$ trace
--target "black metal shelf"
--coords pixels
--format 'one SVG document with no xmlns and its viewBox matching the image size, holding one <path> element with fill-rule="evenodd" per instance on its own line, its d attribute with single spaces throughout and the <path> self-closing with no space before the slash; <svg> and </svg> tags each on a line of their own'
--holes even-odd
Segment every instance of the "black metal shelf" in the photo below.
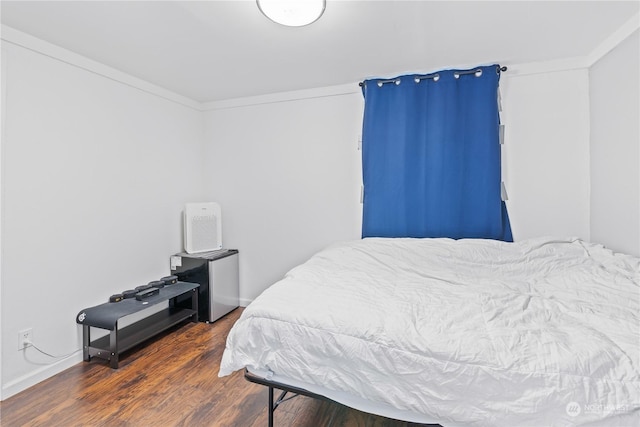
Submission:
<svg viewBox="0 0 640 427">
<path fill-rule="evenodd" d="M 156 335 L 192 317 L 196 312 L 196 310 L 175 308 L 168 308 L 141 320 L 117 331 L 118 348 L 118 352 L 122 353 Z M 95 350 L 100 349 L 104 351 L 109 351 L 110 341 L 110 336 L 106 335 L 91 342 L 90 346 Z"/>
<path fill-rule="evenodd" d="M 85 361 L 90 361 L 93 356 L 108 360 L 112 368 L 118 368 L 120 354 L 132 348 L 158 334 L 182 322 L 189 320 L 193 322 L 198 322 L 198 284 L 183 282 L 179 282 L 168 287 L 161 288 L 158 294 L 141 301 L 131 299 L 120 302 L 103 304 L 83 310 L 77 317 L 77 322 L 83 325 L 83 357 Z M 168 302 L 168 307 L 141 319 L 123 328 L 118 328 L 118 322 L 130 314 L 136 313 L 163 302 Z M 191 307 L 177 306 L 176 301 L 180 296 L 191 294 Z M 108 334 L 97 339 L 91 340 L 91 328 L 110 330 Z"/>
</svg>

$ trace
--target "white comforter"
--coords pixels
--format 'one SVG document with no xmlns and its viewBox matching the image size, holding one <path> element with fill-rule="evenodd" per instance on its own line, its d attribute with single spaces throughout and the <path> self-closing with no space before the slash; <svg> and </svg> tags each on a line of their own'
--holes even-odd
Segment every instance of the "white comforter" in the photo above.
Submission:
<svg viewBox="0 0 640 427">
<path fill-rule="evenodd" d="M 585 425 L 640 426 L 640 258 L 613 253 L 603 247 L 578 240 L 535 239 L 517 243 L 477 240 L 371 238 L 332 246 L 291 271 L 248 306 L 229 334 L 220 369 L 220 377 L 245 367 L 273 372 L 277 375 L 347 393 L 404 410 L 426 415 L 444 426 L 560 426 Z"/>
</svg>

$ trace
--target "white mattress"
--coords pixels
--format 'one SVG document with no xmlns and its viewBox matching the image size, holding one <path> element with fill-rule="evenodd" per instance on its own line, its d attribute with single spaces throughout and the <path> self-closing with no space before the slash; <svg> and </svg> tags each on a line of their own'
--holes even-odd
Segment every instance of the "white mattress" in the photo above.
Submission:
<svg viewBox="0 0 640 427">
<path fill-rule="evenodd" d="M 295 268 L 247 307 L 229 334 L 219 374 L 223 376 L 246 367 L 346 395 L 371 403 L 371 412 L 386 415 L 389 407 L 447 426 L 509 426 L 640 425 L 640 258 L 619 254 L 576 239 L 537 239 L 516 243 L 481 240 L 419 239 L 369 239 L 334 245 Z"/>
</svg>

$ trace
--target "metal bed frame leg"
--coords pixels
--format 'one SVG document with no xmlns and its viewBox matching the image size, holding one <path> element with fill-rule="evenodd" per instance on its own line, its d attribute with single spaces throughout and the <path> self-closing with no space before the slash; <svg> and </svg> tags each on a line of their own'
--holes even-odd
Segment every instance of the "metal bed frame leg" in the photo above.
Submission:
<svg viewBox="0 0 640 427">
<path fill-rule="evenodd" d="M 299 396 L 306 396 L 324 401 L 335 402 L 325 396 L 313 393 L 301 388 L 288 385 L 261 377 L 251 373 L 245 368 L 244 378 L 253 383 L 259 384 L 268 387 L 269 391 L 268 420 L 268 426 L 273 427 L 274 423 L 273 416 L 275 410 L 281 403 Z M 283 392 L 274 403 L 274 387 Z M 337 412 L 334 411 L 329 421 L 329 425 L 333 424 L 334 418 Z M 439 424 L 424 424 L 425 427 L 443 427 Z M 285 398 L 288 393 L 292 393 L 292 395 Z"/>
<path fill-rule="evenodd" d="M 245 367 L 245 379 L 251 382 L 263 385 L 268 387 L 269 400 L 268 405 L 268 426 L 273 427 L 274 423 L 273 416 L 275 409 L 282 403 L 301 395 L 328 401 L 332 401 L 331 400 L 323 396 L 315 394 L 303 389 L 268 380 L 250 373 Z M 274 389 L 283 391 L 274 403 Z M 288 397 L 285 396 L 289 393 L 293 393 Z"/>
<path fill-rule="evenodd" d="M 295 394 L 287 398 L 285 398 L 288 392 L 287 390 L 283 390 L 279 397 L 275 402 L 273 401 L 274 391 L 274 387 L 269 386 L 269 424 L 268 422 L 269 427 L 273 427 L 273 415 L 275 410 L 280 404 L 299 395 Z"/>
<path fill-rule="evenodd" d="M 269 387 L 269 403 L 268 408 L 269 406 L 268 419 L 268 425 L 269 427 L 273 427 L 273 419 L 274 409 L 273 396 L 274 394 L 273 387 Z"/>
</svg>

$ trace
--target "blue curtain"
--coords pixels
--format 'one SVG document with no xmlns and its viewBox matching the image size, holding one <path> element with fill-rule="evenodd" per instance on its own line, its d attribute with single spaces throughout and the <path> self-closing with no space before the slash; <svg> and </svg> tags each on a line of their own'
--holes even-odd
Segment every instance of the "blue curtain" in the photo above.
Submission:
<svg viewBox="0 0 640 427">
<path fill-rule="evenodd" d="M 363 83 L 365 103 L 362 146 L 364 193 L 362 237 L 425 237 L 484 238 L 513 241 L 505 203 L 501 200 L 501 167 L 499 133 L 498 88 L 500 75 L 499 66 L 494 65 L 466 71 L 454 70 L 441 71 L 422 79 L 412 74 L 389 80 L 371 79 Z"/>
</svg>

